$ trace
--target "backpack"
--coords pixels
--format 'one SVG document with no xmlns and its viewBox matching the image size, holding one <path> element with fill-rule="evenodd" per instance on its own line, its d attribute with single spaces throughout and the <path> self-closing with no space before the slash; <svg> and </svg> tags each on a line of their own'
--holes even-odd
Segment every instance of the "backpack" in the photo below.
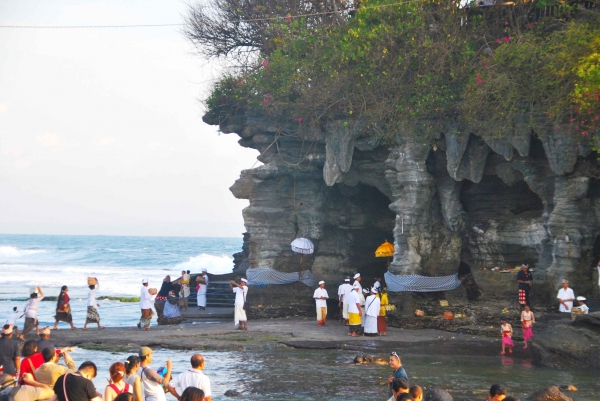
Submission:
<svg viewBox="0 0 600 401">
<path fill-rule="evenodd" d="M 16 387 L 8 386 L 1 389 L 0 390 L 0 401 L 14 401 L 15 394 L 19 391 L 19 387 Z"/>
</svg>

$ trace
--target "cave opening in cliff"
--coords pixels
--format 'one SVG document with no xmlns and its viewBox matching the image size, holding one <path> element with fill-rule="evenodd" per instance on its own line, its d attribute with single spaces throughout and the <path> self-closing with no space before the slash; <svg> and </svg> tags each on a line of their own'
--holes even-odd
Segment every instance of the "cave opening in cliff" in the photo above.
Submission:
<svg viewBox="0 0 600 401">
<path fill-rule="evenodd" d="M 460 195 L 460 200 L 464 211 L 468 214 L 484 215 L 490 217 L 498 217 L 505 216 L 509 218 L 513 216 L 536 218 L 541 216 L 544 208 L 542 200 L 539 196 L 529 189 L 528 185 L 523 180 L 511 186 L 504 183 L 498 176 L 492 175 L 484 175 L 480 183 L 477 184 L 464 179 Z"/>
<path fill-rule="evenodd" d="M 386 240 L 393 243 L 394 239 L 393 231 L 395 224 L 395 215 L 389 208 L 391 200 L 376 187 L 363 184 L 359 184 L 350 191 L 341 189 L 341 193 L 350 199 L 353 224 L 345 229 L 351 241 L 349 264 L 352 271 L 359 272 L 367 278 L 380 277 L 387 271 L 388 265 L 392 258 L 375 258 L 375 250 Z"/>
</svg>

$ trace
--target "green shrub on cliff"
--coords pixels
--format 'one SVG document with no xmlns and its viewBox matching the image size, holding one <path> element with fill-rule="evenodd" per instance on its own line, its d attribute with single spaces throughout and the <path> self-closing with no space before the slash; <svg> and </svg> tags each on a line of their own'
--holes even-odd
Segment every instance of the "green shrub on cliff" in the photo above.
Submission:
<svg viewBox="0 0 600 401">
<path fill-rule="evenodd" d="M 600 111 L 600 20 L 596 9 L 581 9 L 568 5 L 521 1 L 487 7 L 463 7 L 450 0 L 423 1 L 362 0 L 355 12 L 343 14 L 344 23 L 319 23 L 304 17 L 297 18 L 299 7 L 287 17 L 282 16 L 283 8 L 269 15 L 280 16 L 263 21 L 262 32 L 265 40 L 258 48 L 258 57 L 246 59 L 246 65 L 218 82 L 206 102 L 209 120 L 221 122 L 242 111 L 250 110 L 269 115 L 275 120 L 306 125 L 321 124 L 331 117 L 352 124 L 360 119 L 367 133 L 390 139 L 413 132 L 417 126 L 426 132 L 444 132 L 451 128 L 499 137 L 514 132 L 515 119 L 524 122 L 534 130 L 542 124 L 559 126 L 565 124 L 573 134 L 592 135 L 597 131 Z M 552 15 L 540 19 L 540 12 Z"/>
</svg>

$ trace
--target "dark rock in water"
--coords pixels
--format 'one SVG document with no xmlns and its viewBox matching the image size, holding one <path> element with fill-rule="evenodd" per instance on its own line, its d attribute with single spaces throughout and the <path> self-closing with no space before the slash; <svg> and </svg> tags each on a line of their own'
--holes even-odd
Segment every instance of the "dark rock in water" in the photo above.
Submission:
<svg viewBox="0 0 600 401">
<path fill-rule="evenodd" d="M 560 390 L 557 386 L 554 386 L 541 390 L 535 393 L 528 398 L 528 401 L 573 401 L 572 399 L 564 394 Z"/>
<path fill-rule="evenodd" d="M 533 353 L 535 364 L 552 367 L 589 368 L 600 368 L 600 336 L 595 332 L 583 327 L 578 327 L 569 320 L 546 327 L 543 331 L 536 333 L 531 342 L 531 349 Z"/>
<path fill-rule="evenodd" d="M 224 395 L 230 397 L 238 397 L 242 396 L 242 393 L 236 390 L 227 390 Z"/>
<path fill-rule="evenodd" d="M 354 361 L 355 364 L 359 364 L 366 363 L 366 362 L 362 355 L 358 355 L 360 356 L 356 356 L 353 361 Z"/>
<path fill-rule="evenodd" d="M 446 391 L 442 389 L 431 389 L 424 392 L 423 401 L 453 401 L 453 397 Z"/>
<path fill-rule="evenodd" d="M 571 384 L 567 385 L 561 385 L 559 389 L 564 391 L 564 390 L 568 391 L 577 392 L 578 390 L 574 385 L 570 385 Z"/>
</svg>

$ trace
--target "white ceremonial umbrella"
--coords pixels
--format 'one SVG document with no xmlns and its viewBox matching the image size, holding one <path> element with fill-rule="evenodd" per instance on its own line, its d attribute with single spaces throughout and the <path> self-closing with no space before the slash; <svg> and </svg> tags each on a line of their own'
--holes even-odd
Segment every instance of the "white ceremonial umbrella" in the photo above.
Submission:
<svg viewBox="0 0 600 401">
<path fill-rule="evenodd" d="M 294 252 L 302 254 L 312 254 L 314 251 L 314 245 L 309 239 L 305 238 L 298 238 L 291 242 L 291 248 Z"/>
</svg>

